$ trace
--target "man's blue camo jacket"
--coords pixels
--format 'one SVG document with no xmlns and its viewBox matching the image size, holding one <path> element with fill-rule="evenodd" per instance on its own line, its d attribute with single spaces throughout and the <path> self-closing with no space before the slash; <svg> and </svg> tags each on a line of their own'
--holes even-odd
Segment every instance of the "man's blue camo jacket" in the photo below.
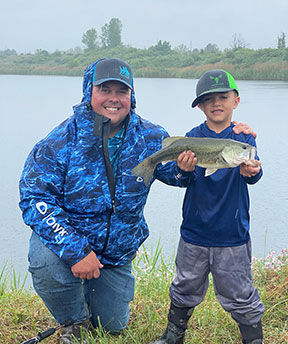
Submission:
<svg viewBox="0 0 288 344">
<path fill-rule="evenodd" d="M 92 249 L 104 266 L 121 266 L 130 261 L 149 234 L 148 227 L 143 215 L 143 209 L 146 202 L 151 183 L 148 187 L 131 173 L 131 169 L 143 160 L 161 148 L 162 140 L 169 135 L 165 129 L 148 121 L 143 119 L 135 113 L 136 99 L 132 89 L 130 118 L 119 158 L 115 184 L 115 208 L 113 212 L 112 202 L 102 148 L 103 140 L 93 132 L 94 122 L 96 114 L 91 109 L 90 101 L 92 86 L 92 76 L 96 62 L 85 69 L 83 83 L 83 97 L 81 103 L 75 106 L 73 115 L 58 126 L 45 138 L 35 145 L 26 162 L 20 181 L 20 207 L 23 213 L 24 222 L 29 226 L 39 235 L 43 243 L 61 259 L 66 264 L 71 266 L 84 258 Z M 170 185 L 185 186 L 187 177 L 180 175 L 176 165 L 169 164 L 163 165 L 158 165 L 154 173 L 152 182 L 156 178 Z"/>
</svg>

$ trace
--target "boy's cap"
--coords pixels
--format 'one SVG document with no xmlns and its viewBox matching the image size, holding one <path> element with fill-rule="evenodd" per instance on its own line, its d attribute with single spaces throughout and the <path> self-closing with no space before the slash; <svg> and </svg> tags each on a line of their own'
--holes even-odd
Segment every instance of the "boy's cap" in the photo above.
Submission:
<svg viewBox="0 0 288 344">
<path fill-rule="evenodd" d="M 133 76 L 131 67 L 124 61 L 120 59 L 114 58 L 104 58 L 97 63 L 93 75 L 93 85 L 96 86 L 101 84 L 107 81 L 115 80 L 123 83 L 131 89 L 133 88 Z"/>
<path fill-rule="evenodd" d="M 192 104 L 193 108 L 198 105 L 200 101 L 202 96 L 210 93 L 219 92 L 227 92 L 233 90 L 235 90 L 239 96 L 238 88 L 234 79 L 231 74 L 223 70 L 210 70 L 202 75 L 199 80 L 196 87 L 196 97 Z"/>
</svg>

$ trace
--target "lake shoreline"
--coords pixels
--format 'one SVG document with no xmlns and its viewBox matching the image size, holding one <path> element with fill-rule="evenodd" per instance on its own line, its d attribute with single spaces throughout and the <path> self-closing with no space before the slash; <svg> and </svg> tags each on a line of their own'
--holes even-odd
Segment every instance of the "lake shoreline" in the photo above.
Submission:
<svg viewBox="0 0 288 344">
<path fill-rule="evenodd" d="M 0 75 L 3 75 L 7 76 L 11 75 L 32 76 L 51 76 L 78 77 L 83 77 L 83 72 L 80 73 L 71 71 L 72 72 L 66 71 L 55 71 L 45 72 L 40 70 L 32 72 L 26 71 L 15 71 L 14 73 L 10 71 L 7 73 L 0 70 Z M 188 79 L 186 80 L 193 79 L 199 79 L 199 73 L 192 74 L 188 76 L 180 76 L 175 73 L 168 73 L 171 75 L 163 75 L 163 73 L 156 71 L 145 73 L 139 72 L 134 73 L 134 78 L 145 79 Z M 280 78 L 274 77 L 259 77 L 255 78 L 243 76 L 244 77 L 235 77 L 235 79 L 243 81 L 281 81 L 285 82 L 288 81 L 288 77 L 278 77 Z M 247 76 L 250 73 L 247 71 Z"/>
<path fill-rule="evenodd" d="M 238 65 L 218 62 L 213 64 L 191 65 L 184 67 L 144 67 L 134 67 L 132 64 L 134 78 L 156 78 L 169 79 L 173 78 L 178 79 L 199 79 L 202 74 L 208 70 L 215 69 L 222 69 L 226 70 L 232 74 L 236 80 L 267 81 L 288 81 L 288 62 L 276 63 L 261 63 L 245 65 L 245 64 Z M 86 66 L 82 66 L 70 67 L 66 65 L 55 65 L 35 64 L 37 63 L 29 64 L 25 63 L 21 64 L 11 63 L 0 64 L 0 75 L 29 75 L 52 76 L 59 76 L 82 77 Z"/>
</svg>

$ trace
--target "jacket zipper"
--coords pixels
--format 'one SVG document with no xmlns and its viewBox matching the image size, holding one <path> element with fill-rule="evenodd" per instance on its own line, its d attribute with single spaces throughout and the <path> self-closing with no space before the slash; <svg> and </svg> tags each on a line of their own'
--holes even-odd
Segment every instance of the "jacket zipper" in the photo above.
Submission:
<svg viewBox="0 0 288 344">
<path fill-rule="evenodd" d="M 105 118 L 103 118 L 102 127 L 102 132 L 103 154 L 105 163 L 108 182 L 109 192 L 110 190 L 111 204 L 111 211 L 108 213 L 107 218 L 107 231 L 105 240 L 102 251 L 101 250 L 101 255 L 105 252 L 108 242 L 110 234 L 111 218 L 112 214 L 116 212 L 115 201 L 115 193 L 116 189 L 115 180 L 111 163 L 108 150 L 108 141 L 110 130 L 110 120 Z"/>
<path fill-rule="evenodd" d="M 102 137 L 102 147 L 105 164 L 108 182 L 109 192 L 110 190 L 111 204 L 111 212 L 107 216 L 107 231 L 105 241 L 101 252 L 101 256 L 105 251 L 107 246 L 110 233 L 111 219 L 112 214 L 116 212 L 115 195 L 116 191 L 116 184 L 110 159 L 108 149 L 108 140 L 110 132 L 110 119 L 106 118 L 103 116 L 96 114 L 94 125 L 94 135 Z M 126 137 L 127 126 L 128 128 L 129 118 L 125 130 L 125 135 Z M 99 123 L 99 119 L 103 123 Z"/>
</svg>

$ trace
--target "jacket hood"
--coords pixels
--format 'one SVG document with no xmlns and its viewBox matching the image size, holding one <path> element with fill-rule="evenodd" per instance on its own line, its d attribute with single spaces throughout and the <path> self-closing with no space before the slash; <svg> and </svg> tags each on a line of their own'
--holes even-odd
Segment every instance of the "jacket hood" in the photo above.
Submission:
<svg viewBox="0 0 288 344">
<path fill-rule="evenodd" d="M 84 70 L 83 81 L 83 97 L 81 103 L 85 102 L 91 103 L 91 96 L 93 84 L 93 75 L 95 67 L 99 61 L 103 60 L 104 59 L 100 59 L 95 62 L 91 64 Z M 135 109 L 136 107 L 136 101 L 133 80 L 132 82 L 131 101 L 131 109 Z"/>
</svg>

